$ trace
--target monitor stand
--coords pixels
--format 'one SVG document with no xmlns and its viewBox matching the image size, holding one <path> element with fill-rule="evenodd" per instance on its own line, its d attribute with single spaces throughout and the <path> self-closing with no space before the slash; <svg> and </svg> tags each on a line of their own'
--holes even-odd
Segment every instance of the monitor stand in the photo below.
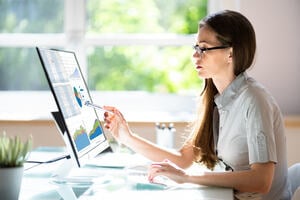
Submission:
<svg viewBox="0 0 300 200">
<path fill-rule="evenodd" d="M 76 183 L 79 185 L 88 186 L 89 183 L 90 185 L 90 181 L 88 180 L 73 179 L 67 177 L 71 170 L 75 168 L 79 168 L 79 164 L 78 164 L 74 154 L 73 152 L 68 152 L 70 156 L 66 157 L 58 167 L 52 174 L 51 179 L 53 183 L 58 185 L 60 186 L 56 189 L 57 191 L 63 199 L 73 200 L 77 200 L 76 193 L 72 187 L 72 186 L 76 185 Z M 67 142 L 67 141 L 71 141 L 66 137 L 68 137 L 65 126 L 62 114 L 58 111 L 51 112 L 51 113 L 54 119 L 56 125 L 66 145 L 72 145 Z M 72 148 L 68 148 L 66 149 L 70 149 Z"/>
<path fill-rule="evenodd" d="M 52 177 L 62 178 L 66 176 L 70 171 L 71 169 L 75 167 L 79 167 L 79 164 L 78 164 L 76 159 L 74 153 L 69 151 L 68 149 L 72 149 L 71 148 L 67 148 L 69 155 L 71 155 L 67 157 L 64 160 L 57 169 L 53 172 Z M 66 146 L 71 145 L 66 141 L 71 141 L 66 137 L 69 137 L 67 133 L 66 132 L 66 126 L 65 126 L 62 114 L 58 111 L 53 111 L 51 113 L 54 119 L 56 125 L 66 145 Z"/>
</svg>

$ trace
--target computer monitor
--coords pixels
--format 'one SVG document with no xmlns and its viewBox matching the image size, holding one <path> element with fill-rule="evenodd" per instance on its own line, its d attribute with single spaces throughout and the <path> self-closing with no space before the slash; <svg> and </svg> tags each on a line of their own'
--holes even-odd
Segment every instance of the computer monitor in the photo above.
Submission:
<svg viewBox="0 0 300 200">
<path fill-rule="evenodd" d="M 103 152 L 111 151 L 108 141 L 104 133 L 102 126 L 95 109 L 84 105 L 84 101 L 93 102 L 86 83 L 79 65 L 78 61 L 74 52 L 62 50 L 36 47 L 37 51 L 48 82 L 58 108 L 58 112 L 51 112 L 61 133 L 68 149 L 74 165 L 80 167 L 84 165 L 91 159 Z"/>
</svg>

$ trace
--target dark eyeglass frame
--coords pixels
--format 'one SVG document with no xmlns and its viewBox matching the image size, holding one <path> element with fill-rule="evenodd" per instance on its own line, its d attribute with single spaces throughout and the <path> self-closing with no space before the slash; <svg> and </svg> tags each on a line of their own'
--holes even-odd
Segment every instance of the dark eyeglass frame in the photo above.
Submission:
<svg viewBox="0 0 300 200">
<path fill-rule="evenodd" d="M 219 46 L 207 48 L 203 47 L 201 47 L 197 44 L 193 46 L 193 49 L 198 53 L 201 55 L 206 51 L 214 50 L 219 49 L 223 49 L 231 47 L 232 46 L 226 45 Z"/>
</svg>

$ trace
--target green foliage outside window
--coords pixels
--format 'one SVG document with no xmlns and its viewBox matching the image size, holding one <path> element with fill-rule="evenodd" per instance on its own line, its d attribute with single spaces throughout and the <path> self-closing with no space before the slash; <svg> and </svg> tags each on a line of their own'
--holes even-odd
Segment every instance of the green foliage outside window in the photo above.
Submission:
<svg viewBox="0 0 300 200">
<path fill-rule="evenodd" d="M 63 0 L 0 0 L 0 32 L 3 33 L 62 33 L 63 31 L 64 4 Z"/>
<path fill-rule="evenodd" d="M 197 32 L 197 22 L 207 14 L 207 0 L 142 0 L 144 1 L 137 0 L 89 0 L 87 3 L 88 25 L 87 29 L 88 33 L 164 33 L 192 34 Z"/>
<path fill-rule="evenodd" d="M 90 89 L 99 90 L 145 90 L 153 92 L 172 92 L 170 93 L 183 92 L 200 88 L 201 80 L 198 78 L 191 60 L 193 51 L 191 46 L 171 46 L 167 47 L 155 46 L 126 46 L 94 48 L 90 48 L 88 52 L 88 81 Z M 87 5 L 89 25 L 88 26 L 88 34 L 103 33 L 165 33 L 188 34 L 196 34 L 198 27 L 198 21 L 206 15 L 206 10 L 207 2 L 204 0 L 188 0 L 144 1 L 134 0 L 128 1 L 120 0 L 100 1 L 90 0 Z"/>
<path fill-rule="evenodd" d="M 0 33 L 10 34 L 11 33 L 62 33 L 64 26 L 63 22 L 64 12 L 64 0 L 0 0 Z M 35 48 L 19 47 L 0 47 L 0 90 L 45 90 L 49 88 L 47 83 Z"/>
</svg>

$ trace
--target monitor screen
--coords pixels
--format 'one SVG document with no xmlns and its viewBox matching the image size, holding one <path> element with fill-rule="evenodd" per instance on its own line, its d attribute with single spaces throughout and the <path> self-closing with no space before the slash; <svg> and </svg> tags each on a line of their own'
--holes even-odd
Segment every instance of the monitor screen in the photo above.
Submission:
<svg viewBox="0 0 300 200">
<path fill-rule="evenodd" d="M 57 116 L 55 118 L 62 134 L 67 147 L 71 152 L 71 156 L 79 167 L 85 164 L 89 159 L 93 158 L 100 153 L 109 149 L 110 149 L 109 144 L 106 138 L 100 121 L 94 108 L 89 107 L 84 104 L 85 101 L 93 102 L 74 52 L 52 49 L 48 49 L 37 47 L 37 51 L 50 87 L 58 108 L 58 112 L 54 112 Z"/>
</svg>

